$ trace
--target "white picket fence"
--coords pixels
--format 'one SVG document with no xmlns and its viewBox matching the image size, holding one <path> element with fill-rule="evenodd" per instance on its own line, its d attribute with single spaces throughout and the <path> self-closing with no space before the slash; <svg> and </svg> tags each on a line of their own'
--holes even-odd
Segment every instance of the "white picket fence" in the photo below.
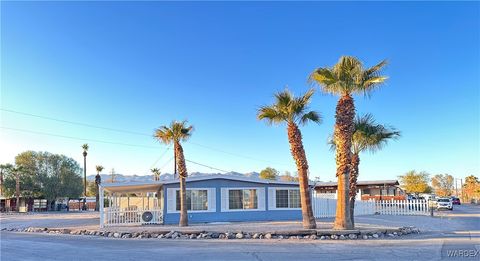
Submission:
<svg viewBox="0 0 480 261">
<path fill-rule="evenodd" d="M 104 219 L 103 217 L 104 226 L 116 226 L 131 225 L 154 224 L 163 224 L 163 211 L 160 209 L 133 210 L 124 210 L 126 209 L 121 210 L 117 208 L 105 208 L 104 213 Z M 152 219 L 149 221 L 142 221 L 142 214 L 147 211 L 152 214 Z"/>
<path fill-rule="evenodd" d="M 428 200 L 383 200 L 381 201 L 375 201 L 375 208 L 377 213 L 384 215 L 429 215 Z"/>
<path fill-rule="evenodd" d="M 385 200 L 377 201 L 373 200 L 365 201 L 356 200 L 355 203 L 354 216 L 378 214 L 385 215 L 429 215 L 428 205 L 428 201 L 424 200 Z M 312 204 L 314 215 L 317 218 L 335 217 L 336 213 L 336 206 L 337 200 L 328 198 L 318 197 L 314 195 L 312 197 Z"/>
</svg>

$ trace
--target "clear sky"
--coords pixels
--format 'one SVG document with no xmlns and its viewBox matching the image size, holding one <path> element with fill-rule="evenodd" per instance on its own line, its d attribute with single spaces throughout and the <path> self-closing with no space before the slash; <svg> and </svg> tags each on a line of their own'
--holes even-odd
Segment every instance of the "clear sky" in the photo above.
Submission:
<svg viewBox="0 0 480 261">
<path fill-rule="evenodd" d="M 155 128 L 176 119 L 188 119 L 195 127 L 195 132 L 184 148 L 187 159 L 223 170 L 242 172 L 259 171 L 269 165 L 282 171 L 296 171 L 289 150 L 285 126 L 271 127 L 256 120 L 256 108 L 273 101 L 272 94 L 287 86 L 297 94 L 308 90 L 307 77 L 316 67 L 333 65 L 341 55 L 358 56 L 368 67 L 385 58 L 390 62 L 385 72 L 391 79 L 369 98 L 355 97 L 358 113 L 372 113 L 378 122 L 391 125 L 402 131 L 402 137 L 374 155 L 361 155 L 360 179 L 393 179 L 411 169 L 424 170 L 432 174 L 449 173 L 459 178 L 479 173 L 480 146 L 479 11 L 479 2 L 391 2 L 340 3 L 244 2 L 9 2 L 1 1 L 1 141 L 0 163 L 13 162 L 15 155 L 26 150 L 38 150 L 65 154 L 83 163 L 81 145 L 86 142 L 90 145 L 87 170 L 94 174 L 94 166 L 100 164 L 119 173 L 145 175 L 155 166 L 166 172 L 173 172 L 172 152 L 151 137 Z M 323 124 L 302 127 L 304 143 L 312 175 L 326 181 L 335 179 L 334 155 L 325 142 L 333 130 L 335 105 L 338 98 L 316 91 L 311 108 L 323 114 Z M 12 111 L 146 134 L 141 135 L 88 127 L 19 114 Z M 214 172 L 218 171 L 187 162 L 188 171 Z"/>
</svg>

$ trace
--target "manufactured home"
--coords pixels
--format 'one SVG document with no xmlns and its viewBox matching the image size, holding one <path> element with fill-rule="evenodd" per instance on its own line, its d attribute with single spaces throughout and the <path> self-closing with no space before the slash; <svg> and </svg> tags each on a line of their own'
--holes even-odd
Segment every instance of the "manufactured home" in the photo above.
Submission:
<svg viewBox="0 0 480 261">
<path fill-rule="evenodd" d="M 209 176 L 192 177 L 186 178 L 187 196 L 187 208 L 189 223 L 248 221 L 295 220 L 302 220 L 299 187 L 298 182 L 286 182 L 225 175 L 207 175 Z M 101 184 L 100 189 L 100 226 L 108 226 L 148 224 L 178 224 L 180 215 L 179 188 L 179 180 L 170 180 L 166 181 L 154 181 L 146 183 L 119 183 Z"/>
</svg>

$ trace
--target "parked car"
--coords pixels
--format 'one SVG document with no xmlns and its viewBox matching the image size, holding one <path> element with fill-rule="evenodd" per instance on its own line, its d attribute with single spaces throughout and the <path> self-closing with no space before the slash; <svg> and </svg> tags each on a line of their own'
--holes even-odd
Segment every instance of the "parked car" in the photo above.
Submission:
<svg viewBox="0 0 480 261">
<path fill-rule="evenodd" d="M 452 204 L 455 205 L 461 205 L 460 199 L 457 197 L 453 197 L 451 198 L 452 200 Z"/>
<path fill-rule="evenodd" d="M 451 198 L 438 198 L 437 201 L 437 210 L 444 209 L 453 210 L 453 206 Z"/>
</svg>

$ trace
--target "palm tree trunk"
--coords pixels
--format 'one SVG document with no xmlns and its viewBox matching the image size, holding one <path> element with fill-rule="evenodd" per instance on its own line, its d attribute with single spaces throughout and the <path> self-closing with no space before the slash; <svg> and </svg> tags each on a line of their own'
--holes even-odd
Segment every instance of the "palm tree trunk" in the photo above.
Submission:
<svg viewBox="0 0 480 261">
<path fill-rule="evenodd" d="M 290 122 L 287 127 L 289 143 L 290 143 L 291 153 L 296 163 L 298 172 L 300 192 L 301 205 L 303 221 L 303 227 L 306 229 L 316 229 L 316 223 L 312 208 L 311 203 L 310 191 L 308 181 L 308 164 L 302 141 L 302 136 L 300 131 L 296 124 Z"/>
<path fill-rule="evenodd" d="M 357 153 L 353 153 L 351 158 L 351 162 L 350 181 L 349 201 L 350 207 L 350 215 L 353 228 L 355 225 L 354 214 L 355 200 L 357 193 L 357 180 L 359 173 L 359 165 L 360 161 L 359 154 Z"/>
<path fill-rule="evenodd" d="M 350 215 L 349 204 L 349 168 L 351 160 L 351 150 L 352 138 L 354 131 L 354 122 L 355 110 L 353 98 L 349 95 L 344 95 L 339 100 L 336 109 L 336 120 L 334 132 L 334 139 L 336 143 L 336 160 L 337 170 L 336 174 L 338 179 L 336 216 L 334 224 L 334 229 L 341 230 L 354 229 Z"/>
<path fill-rule="evenodd" d="M 95 211 L 99 211 L 99 185 L 101 182 L 101 177 L 99 173 L 100 172 L 98 172 L 95 178 L 96 188 L 95 194 L 96 200 Z"/>
<path fill-rule="evenodd" d="M 179 142 L 175 142 L 174 146 L 176 158 L 177 160 L 177 167 L 179 175 L 180 191 L 180 215 L 179 226 L 183 227 L 184 226 L 188 226 L 188 219 L 186 201 L 186 182 L 187 172 L 184 155 L 183 153 L 183 149 Z"/>
</svg>

